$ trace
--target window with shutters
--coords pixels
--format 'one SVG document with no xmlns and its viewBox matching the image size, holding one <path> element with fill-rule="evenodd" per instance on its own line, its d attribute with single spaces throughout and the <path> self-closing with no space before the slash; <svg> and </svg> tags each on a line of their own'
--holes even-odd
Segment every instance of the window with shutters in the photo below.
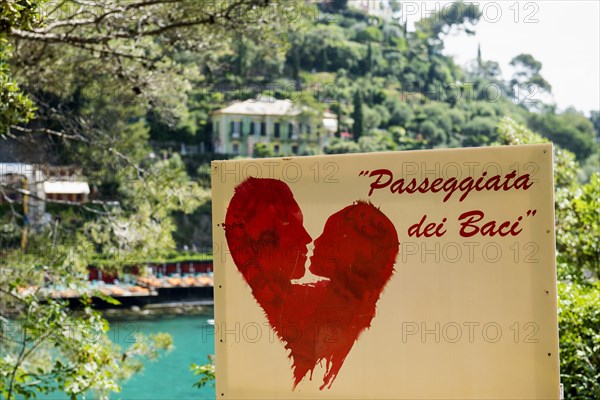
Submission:
<svg viewBox="0 0 600 400">
<path fill-rule="evenodd" d="M 274 126 L 274 136 L 275 138 L 279 138 L 280 136 L 280 123 L 275 123 Z"/>
</svg>

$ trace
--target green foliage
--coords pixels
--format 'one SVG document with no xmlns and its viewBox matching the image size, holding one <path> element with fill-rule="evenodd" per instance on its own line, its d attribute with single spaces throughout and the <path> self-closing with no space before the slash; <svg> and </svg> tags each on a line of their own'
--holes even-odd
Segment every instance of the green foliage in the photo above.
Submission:
<svg viewBox="0 0 600 400">
<path fill-rule="evenodd" d="M 16 83 L 12 81 L 0 65 L 0 134 L 4 134 L 8 131 L 10 126 L 27 122 L 34 117 L 35 108 L 30 98 L 21 92 Z"/>
<path fill-rule="evenodd" d="M 208 200 L 208 193 L 196 183 L 189 181 L 183 163 L 177 154 L 173 157 L 153 163 L 140 173 L 139 179 L 135 179 L 120 187 L 121 206 L 113 213 L 85 222 L 78 232 L 81 237 L 81 242 L 88 242 L 94 250 L 117 265 L 124 265 L 132 260 L 139 260 L 163 257 L 176 248 L 171 234 L 176 229 L 171 217 L 174 211 L 189 213 Z"/>
<path fill-rule="evenodd" d="M 519 85 L 525 85 L 532 84 L 537 85 L 539 89 L 551 92 L 551 85 L 546 80 L 541 77 L 540 72 L 542 68 L 542 63 L 537 60 L 530 54 L 519 54 L 511 60 L 510 65 L 516 68 L 516 71 L 513 76 L 511 83 Z"/>
<path fill-rule="evenodd" d="M 600 173 L 596 172 L 592 177 L 589 183 L 580 186 L 573 184 L 565 188 L 559 188 L 556 195 L 556 209 L 557 223 L 556 227 L 558 262 L 577 267 L 566 278 L 571 280 L 584 281 L 584 276 L 593 276 L 596 280 L 600 280 L 600 244 L 598 240 L 600 236 Z"/>
<path fill-rule="evenodd" d="M 345 10 L 347 7 L 348 0 L 328 0 L 326 3 L 328 7 L 331 7 L 333 11 L 338 11 Z"/>
<path fill-rule="evenodd" d="M 197 388 L 201 388 L 211 383 L 214 387 L 215 374 L 214 355 L 208 355 L 209 363 L 201 365 L 195 364 L 191 364 L 190 368 L 195 376 L 200 376 L 199 380 L 192 385 Z"/>
<path fill-rule="evenodd" d="M 274 157 L 275 155 L 272 144 L 259 142 L 254 145 L 253 152 L 253 157 L 258 158 L 263 158 Z"/>
<path fill-rule="evenodd" d="M 561 380 L 565 388 L 565 398 L 582 399 L 590 400 L 600 398 L 600 282 L 596 282 L 589 285 L 579 285 L 574 283 L 562 282 L 558 284 L 559 304 L 560 360 Z"/>
<path fill-rule="evenodd" d="M 325 154 L 338 154 L 353 153 L 357 153 L 361 151 L 360 145 L 353 141 L 349 141 L 341 140 L 337 138 L 333 138 L 325 147 L 324 150 Z"/>
<path fill-rule="evenodd" d="M 578 160 L 582 161 L 593 153 L 597 153 L 600 149 L 599 145 L 595 141 L 596 136 L 592 122 L 584 116 L 574 111 L 567 111 L 562 114 L 541 114 L 531 113 L 528 119 L 528 124 L 531 129 L 546 137 L 556 144 L 576 154 Z"/>
<path fill-rule="evenodd" d="M 397 149 L 397 145 L 393 138 L 388 132 L 380 130 L 374 130 L 360 137 L 358 141 L 359 142 L 343 140 L 338 138 L 332 138 L 323 151 L 327 154 L 342 154 L 347 153 L 370 152 L 389 151 Z"/>
<path fill-rule="evenodd" d="M 590 112 L 590 121 L 592 124 L 594 128 L 596 137 L 598 140 L 600 137 L 600 111 L 596 110 L 594 110 Z"/>
<path fill-rule="evenodd" d="M 445 144 L 446 140 L 445 132 L 442 129 L 438 128 L 434 122 L 430 120 L 424 120 L 419 126 L 418 131 L 424 138 L 429 143 L 434 146 L 442 144 Z"/>
<path fill-rule="evenodd" d="M 39 7 L 45 1 L 35 0 L 21 0 L 17 1 L 0 1 L 0 135 L 4 135 L 12 125 L 26 123 L 34 117 L 35 107 L 31 99 L 21 91 L 17 83 L 11 76 L 8 64 L 12 56 L 11 46 L 7 39 L 7 35 L 14 29 L 32 29 L 40 24 L 41 17 L 39 11 Z"/>
<path fill-rule="evenodd" d="M 434 51 L 439 52 L 443 49 L 443 42 L 440 35 L 449 33 L 452 28 L 463 30 L 468 34 L 474 33 L 467 24 L 475 24 L 481 16 L 481 12 L 475 3 L 465 3 L 461 0 L 453 3 L 448 7 L 444 7 L 444 9 L 431 15 L 427 18 L 421 20 L 416 23 L 417 29 L 429 38 Z"/>
<path fill-rule="evenodd" d="M 148 337 L 137 335 L 135 343 L 125 350 L 110 342 L 107 336 L 109 326 L 99 313 L 90 308 L 91 300 L 85 297 L 81 298 L 85 306 L 81 313 L 76 315 L 70 312 L 65 302 L 42 298 L 39 292 L 26 293 L 21 290 L 23 275 L 19 275 L 10 287 L 0 287 L 3 304 L 12 304 L 15 311 L 22 311 L 12 315 L 11 319 L 1 318 L 3 357 L 0 361 L 0 391 L 5 399 L 26 398 L 35 398 L 39 395 L 61 390 L 72 399 L 94 392 L 98 398 L 107 399 L 110 391 L 119 391 L 118 382 L 128 378 L 134 373 L 140 370 L 144 359 L 154 359 L 173 346 L 170 335 L 158 334 Z M 79 286 L 78 279 L 69 275 L 69 271 L 56 266 L 34 267 L 26 272 L 27 281 L 40 283 L 52 273 L 53 279 L 62 281 L 72 287 Z"/>
<path fill-rule="evenodd" d="M 108 322 L 91 307 L 91 299 L 86 296 L 87 268 L 91 263 L 119 274 L 132 261 L 169 258 L 176 252 L 174 237 L 174 213 L 191 213 L 209 199 L 208 191 L 188 178 L 181 156 L 167 152 L 158 156 L 151 151 L 149 138 L 194 140 L 197 136 L 207 140 L 207 121 L 212 110 L 225 102 L 226 96 L 206 89 L 215 82 L 211 78 L 236 80 L 222 65 L 231 57 L 240 64 L 239 73 L 250 75 L 260 70 L 273 75 L 281 72 L 288 47 L 274 27 L 285 29 L 284 4 L 274 8 L 259 0 L 212 1 L 209 7 L 199 7 L 197 2 L 186 0 L 163 2 L 109 2 L 92 0 L 84 2 L 0 1 L 0 135 L 7 134 L 39 151 L 39 158 L 48 162 L 81 166 L 90 186 L 101 189 L 94 201 L 81 206 L 70 205 L 48 206 L 54 223 L 39 229 L 30 229 L 24 252 L 20 247 L 24 223 L 23 209 L 16 205 L 2 208 L 2 255 L 0 259 L 0 313 L 2 352 L 0 363 L 0 394 L 7 399 L 42 397 L 52 392 L 62 392 L 69 398 L 95 397 L 107 399 L 110 392 L 118 392 L 120 383 L 142 369 L 144 363 L 172 347 L 170 335 L 137 336 L 134 344 L 125 350 L 110 342 Z M 51 298 L 51 291 L 66 291 L 82 299 L 81 311 L 72 311 L 67 302 Z M 255 22 L 269 17 L 269 25 Z"/>
<path fill-rule="evenodd" d="M 364 119 L 363 111 L 362 96 L 360 92 L 356 91 L 354 95 L 353 102 L 353 111 L 352 115 L 353 121 L 353 126 L 352 131 L 354 135 L 354 138 L 357 142 L 363 133 L 364 126 L 363 125 L 363 117 Z"/>
<path fill-rule="evenodd" d="M 496 123 L 491 118 L 481 117 L 477 116 L 467 123 L 465 125 L 462 130 L 463 136 L 464 134 L 463 145 L 468 147 L 473 146 L 489 145 L 496 139 Z"/>
<path fill-rule="evenodd" d="M 356 39 L 357 41 L 370 44 L 372 42 L 382 42 L 384 38 L 382 31 L 378 27 L 372 26 L 365 26 L 364 28 L 359 30 L 356 34 Z"/>
<path fill-rule="evenodd" d="M 4 35 L 14 29 L 32 29 L 39 25 L 41 21 L 41 16 L 38 8 L 47 0 L 2 0 L 0 3 L 0 36 Z"/>
<path fill-rule="evenodd" d="M 386 100 L 385 104 L 389 111 L 390 115 L 389 124 L 392 125 L 402 126 L 405 127 L 412 118 L 412 110 L 409 105 L 400 101 L 398 98 L 391 98 Z"/>
<path fill-rule="evenodd" d="M 592 175 L 598 171 L 600 171 L 600 151 L 592 154 L 581 164 L 581 168 L 578 172 L 578 177 L 580 182 L 584 183 L 589 181 Z"/>
<path fill-rule="evenodd" d="M 68 289 L 80 290 L 89 262 L 119 269 L 135 260 L 166 260 L 176 252 L 174 215 L 190 215 L 208 199 L 207 168 L 198 172 L 205 186 L 190 181 L 183 160 L 172 152 L 154 155 L 148 140 L 211 144 L 210 113 L 233 100 L 244 100 L 264 91 L 278 98 L 290 97 L 289 90 L 264 88 L 273 83 L 292 83 L 294 100 L 308 107 L 307 116 L 317 121 L 334 98 L 337 102 L 341 128 L 352 128 L 355 142 L 332 137 L 325 149 L 327 154 L 431 148 L 445 146 L 482 146 L 498 140 L 504 144 L 532 143 L 546 140 L 523 127 L 522 122 L 563 148 L 556 147 L 555 164 L 558 266 L 561 283 L 561 306 L 561 346 L 564 350 L 563 375 L 570 395 L 597 397 L 597 347 L 593 330 L 577 331 L 575 316 L 579 313 L 586 326 L 597 327 L 599 317 L 584 302 L 598 303 L 588 279 L 598 275 L 598 202 L 598 177 L 591 174 L 597 164 L 598 112 L 592 113 L 590 120 L 571 110 L 557 115 L 552 107 L 542 107 L 536 115 L 506 97 L 495 98 L 495 90 L 533 85 L 550 92 L 551 87 L 540 74 L 543 65 L 529 55 L 519 55 L 512 61 L 517 70 L 511 81 L 502 82 L 498 64 L 479 55 L 475 66 L 465 72 L 443 53 L 445 35 L 456 29 L 470 33 L 482 13 L 474 4 L 456 3 L 416 24 L 416 31 L 408 32 L 405 25 L 372 18 L 347 6 L 346 0 L 333 0 L 318 5 L 308 4 L 297 21 L 289 22 L 288 3 L 249 0 L 213 1 L 199 20 L 197 1 L 134 2 L 122 13 L 120 2 L 63 2 L 59 7 L 42 1 L 22 0 L 0 2 L 0 131 L 43 145 L 50 143 L 61 163 L 82 165 L 91 185 L 99 187 L 102 198 L 84 207 L 54 206 L 47 209 L 61 220 L 51 229 L 30 235 L 30 244 L 24 254 L 18 250 L 23 223 L 20 207 L 3 208 L 1 239 L 15 248 L 0 261 L 2 303 L 16 309 L 13 318 L 29 332 L 26 346 L 15 342 L 0 363 L 0 383 L 5 396 L 30 396 L 56 389 L 76 397 L 87 387 L 103 392 L 118 390 L 118 381 L 141 368 L 142 354 L 157 355 L 156 349 L 169 347 L 167 337 L 156 337 L 124 353 L 107 342 L 105 322 L 87 307 L 83 316 L 68 311 L 65 304 L 46 300 L 42 292 L 23 294 L 26 287 L 39 287 L 45 279 Z M 48 351 L 44 344 L 33 346 L 49 332 L 60 333 L 69 324 L 83 324 L 82 333 L 97 326 L 100 338 L 91 345 L 78 337 L 62 341 L 57 350 Z M 269 145 L 256 144 L 254 156 L 273 156 Z M 195 373 L 212 378 L 215 370 L 205 366 L 192 366 Z M 326 12 L 344 10 L 330 20 Z M 578 161 L 587 160 L 584 170 L 578 170 Z M 587 184 L 578 187 L 578 174 Z M 32 352 L 20 358 L 22 348 Z M 96 376 L 88 370 L 95 364 Z"/>
<path fill-rule="evenodd" d="M 358 71 L 360 67 L 360 61 L 364 59 L 367 52 L 367 46 L 361 43 L 354 41 L 348 40 L 344 29 L 336 25 L 315 24 L 312 28 L 309 24 L 291 35 L 291 53 L 293 54 L 288 55 L 288 60 L 292 60 L 294 56 L 300 67 L 306 70 L 329 71 L 335 71 L 342 69 Z"/>
</svg>

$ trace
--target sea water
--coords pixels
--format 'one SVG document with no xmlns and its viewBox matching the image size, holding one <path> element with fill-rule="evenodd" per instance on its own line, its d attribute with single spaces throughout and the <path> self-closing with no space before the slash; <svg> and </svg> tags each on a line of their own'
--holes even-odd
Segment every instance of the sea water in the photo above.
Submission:
<svg viewBox="0 0 600 400">
<path fill-rule="evenodd" d="M 148 334 L 163 332 L 172 335 L 174 350 L 164 353 L 156 361 L 145 361 L 143 370 L 121 385 L 122 389 L 121 393 L 111 394 L 111 399 L 133 400 L 176 399 L 215 399 L 215 390 L 213 385 L 209 384 L 202 388 L 196 388 L 192 385 L 199 379 L 190 369 L 190 363 L 204 364 L 209 362 L 208 356 L 214 353 L 214 343 L 213 326 L 208 323 L 213 318 L 212 314 L 190 316 L 162 316 L 149 319 L 121 320 L 112 320 L 109 335 L 113 341 L 126 348 L 133 332 Z M 114 334 L 118 329 L 118 335 Z"/>
<path fill-rule="evenodd" d="M 204 364 L 209 363 L 208 356 L 214 353 L 214 326 L 208 323 L 213 319 L 212 309 L 205 314 L 185 316 L 165 315 L 140 317 L 124 319 L 109 319 L 110 327 L 108 334 L 109 338 L 125 350 L 135 342 L 137 332 L 147 335 L 161 332 L 171 334 L 174 347 L 172 351 L 164 352 L 154 361 L 144 359 L 144 369 L 130 379 L 120 383 L 122 389 L 120 393 L 110 393 L 110 399 L 131 400 L 183 400 L 192 399 L 196 400 L 215 399 L 215 390 L 213 385 L 209 384 L 202 388 L 196 388 L 192 385 L 200 379 L 190 369 L 191 363 Z M 47 400 L 67 400 L 68 396 L 61 392 L 54 392 L 46 395 L 41 394 L 36 398 Z M 89 393 L 87 398 L 93 398 L 95 394 Z"/>
</svg>

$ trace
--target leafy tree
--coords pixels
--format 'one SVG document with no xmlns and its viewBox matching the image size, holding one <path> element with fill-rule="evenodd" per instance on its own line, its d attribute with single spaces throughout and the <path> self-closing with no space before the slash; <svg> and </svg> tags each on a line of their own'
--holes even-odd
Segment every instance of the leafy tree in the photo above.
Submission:
<svg viewBox="0 0 600 400">
<path fill-rule="evenodd" d="M 571 110 L 567 110 L 564 114 L 555 114 L 551 113 L 543 114 L 532 113 L 529 115 L 528 122 L 529 127 L 562 147 L 571 151 L 576 155 L 578 160 L 583 160 L 593 153 L 598 152 L 598 145 L 595 141 L 595 134 L 593 124 L 584 116 Z"/>
<path fill-rule="evenodd" d="M 389 111 L 390 115 L 389 124 L 392 125 L 402 126 L 405 127 L 411 119 L 413 114 L 412 110 L 409 105 L 401 101 L 397 98 L 392 98 L 387 100 L 386 100 L 385 104 Z"/>
<path fill-rule="evenodd" d="M 456 109 L 451 109 L 448 111 L 448 115 L 451 121 L 452 127 L 452 132 L 456 132 L 458 135 L 462 130 L 462 128 L 466 120 L 466 116 L 464 112 L 462 110 L 458 109 L 454 108 Z"/>
<path fill-rule="evenodd" d="M 338 123 L 337 122 L 336 130 L 336 134 L 335 132 L 336 137 L 340 138 L 341 137 L 342 127 L 342 106 L 339 100 L 336 106 L 336 115 Z"/>
<path fill-rule="evenodd" d="M 347 7 L 348 0 L 327 0 L 326 3 L 329 7 L 331 7 L 333 11 L 338 11 L 345 10 Z"/>
<path fill-rule="evenodd" d="M 359 140 L 360 152 L 369 152 L 388 151 L 395 150 L 397 147 L 392 137 L 388 132 L 381 130 L 374 130 L 369 134 L 361 137 Z"/>
<path fill-rule="evenodd" d="M 600 153 L 596 152 L 588 157 L 581 165 L 581 167 L 578 173 L 578 177 L 580 182 L 585 183 L 590 180 L 594 173 L 600 171 Z"/>
<path fill-rule="evenodd" d="M 9 130 L 10 126 L 22 123 L 26 123 L 34 117 L 35 109 L 33 103 L 29 97 L 21 92 L 18 86 L 9 76 L 4 65 L 0 64 L 0 105 L 0 134 L 4 134 Z M 7 56 L 7 51 L 0 51 L 0 59 Z"/>
<path fill-rule="evenodd" d="M 420 124 L 418 132 L 425 138 L 430 146 L 431 147 L 444 144 L 446 140 L 446 136 L 445 132 L 437 127 L 433 121 L 429 120 L 425 120 Z"/>
<path fill-rule="evenodd" d="M 513 76 L 513 82 L 517 84 L 529 83 L 537 77 L 540 77 L 540 72 L 542 68 L 542 63 L 537 60 L 530 54 L 525 54 L 523 53 L 516 56 L 510 61 L 510 65 L 516 68 L 516 71 Z M 544 80 L 540 80 L 546 84 L 541 88 L 551 91 L 551 86 Z"/>
<path fill-rule="evenodd" d="M 384 35 L 382 31 L 378 27 L 374 26 L 365 26 L 364 28 L 359 30 L 356 34 L 356 40 L 360 42 L 369 44 L 369 46 L 372 42 L 381 43 L 384 39 Z"/>
<path fill-rule="evenodd" d="M 12 47 L 7 39 L 10 32 L 14 29 L 32 29 L 40 25 L 42 19 L 38 8 L 41 4 L 41 1 L 11 1 L 10 4 L 1 4 L 0 11 L 0 135 L 4 135 L 8 131 L 10 126 L 15 124 L 26 123 L 34 117 L 35 107 L 31 99 L 20 90 L 16 81 L 12 78 L 8 63 L 12 56 Z"/>
<path fill-rule="evenodd" d="M 314 26 L 306 25 L 299 27 L 299 32 L 295 32 L 292 37 L 292 52 L 298 52 L 301 67 L 308 70 L 314 69 L 318 71 L 335 71 L 342 69 L 359 71 L 361 62 L 365 57 L 367 50 L 367 46 L 357 42 L 347 40 L 344 29 L 336 25 L 330 25 L 318 24 Z M 289 53 L 287 61 L 291 60 Z"/>
<path fill-rule="evenodd" d="M 167 255 L 176 250 L 174 213 L 190 213 L 208 200 L 208 192 L 189 179 L 182 158 L 168 151 L 156 157 L 148 143 L 150 132 L 159 135 L 168 130 L 192 134 L 199 115 L 210 107 L 202 105 L 190 111 L 198 97 L 191 97 L 193 84 L 225 74 L 219 61 L 235 51 L 235 39 L 242 32 L 249 52 L 257 41 L 266 47 L 282 41 L 272 27 L 285 27 L 284 13 L 260 0 L 217 1 L 200 5 L 189 0 L 136 2 L 122 1 L 74 2 L 13 1 L 0 3 L 0 17 L 2 48 L 0 128 L 15 146 L 29 146 L 50 151 L 23 152 L 23 160 L 81 165 L 90 184 L 101 188 L 99 198 L 85 205 L 65 204 L 53 211 L 54 224 L 28 230 L 27 243 L 14 240 L 14 232 L 25 232 L 27 217 L 18 205 L 9 206 L 6 221 L 12 236 L 0 259 L 0 316 L 3 357 L 0 361 L 0 388 L 3 398 L 34 397 L 60 390 L 73 399 L 93 390 L 101 399 L 118 390 L 121 381 L 141 369 L 146 356 L 154 357 L 172 345 L 170 337 L 163 335 L 141 338 L 127 350 L 113 345 L 107 335 L 109 324 L 92 307 L 92 296 L 115 302 L 99 292 L 87 292 L 88 265 L 111 265 L 115 274 L 122 274 L 125 265 Z M 82 300 L 80 313 L 71 311 L 68 302 L 51 297 L 63 287 Z M 21 186 L 1 181 L 1 196 L 24 193 Z"/>
<path fill-rule="evenodd" d="M 421 20 L 416 23 L 417 29 L 425 34 L 429 39 L 429 45 L 433 52 L 441 52 L 443 48 L 443 42 L 442 35 L 448 34 L 452 28 L 464 31 L 468 34 L 475 34 L 468 24 L 475 24 L 481 16 L 481 12 L 476 4 L 465 3 L 461 0 L 453 3 L 449 6 L 430 16 Z"/>
<path fill-rule="evenodd" d="M 469 147 L 490 145 L 493 142 L 496 136 L 496 123 L 493 118 L 477 116 L 465 124 L 462 131 L 463 137 L 463 145 Z"/>
<path fill-rule="evenodd" d="M 597 313 L 600 308 L 600 283 L 597 281 L 589 285 L 580 285 L 569 282 L 560 282 L 558 286 L 559 298 L 559 320 L 561 381 L 565 388 L 565 397 L 592 400 L 600 397 L 600 335 L 598 334 L 600 326 L 600 318 Z"/>
<path fill-rule="evenodd" d="M 600 138 L 600 111 L 596 110 L 590 112 L 590 122 L 592 122 L 592 124 L 596 133 L 596 138 L 598 142 Z"/>
<path fill-rule="evenodd" d="M 456 67 L 452 61 L 442 55 L 442 51 L 444 47 L 443 37 L 453 29 L 457 31 L 463 31 L 470 35 L 475 34 L 471 28 L 480 18 L 481 12 L 476 4 L 466 4 L 461 0 L 453 3 L 436 13 L 415 23 L 417 31 L 415 33 L 417 45 L 409 46 L 410 60 L 419 59 L 428 62 L 418 62 L 418 68 L 413 69 L 418 82 L 424 82 L 424 88 L 427 96 L 433 99 L 440 100 L 440 89 L 444 83 L 459 81 Z"/>
<path fill-rule="evenodd" d="M 385 108 L 381 107 L 381 109 L 372 108 L 366 105 L 362 107 L 362 114 L 363 134 L 368 132 L 381 126 L 382 122 L 382 115 L 380 111 L 384 114 L 383 118 L 386 118 L 387 112 Z"/>
<path fill-rule="evenodd" d="M 538 91 L 542 93 L 551 93 L 551 85 L 541 76 L 540 71 L 542 67 L 542 63 L 537 60 L 530 54 L 519 54 L 512 59 L 510 63 L 516 70 L 510 82 L 510 86 L 513 90 L 513 97 L 527 107 L 532 108 L 538 104 L 539 100 L 534 98 Z"/>
<path fill-rule="evenodd" d="M 591 178 L 590 182 L 579 187 L 570 184 L 567 190 L 562 189 L 557 195 L 557 211 L 557 250 L 560 262 L 576 267 L 581 276 L 593 276 L 596 280 L 600 280 L 600 245 L 597 239 L 600 235 L 600 224 L 598 216 L 600 215 L 600 173 L 596 172 Z"/>
<path fill-rule="evenodd" d="M 427 140 L 413 136 L 408 134 L 404 128 L 398 127 L 391 127 L 390 132 L 393 137 L 395 143 L 397 144 L 396 149 L 399 150 L 417 150 L 426 149 L 428 144 Z"/>
<path fill-rule="evenodd" d="M 476 99 L 484 101 L 497 101 L 497 98 L 502 96 L 508 93 L 505 82 L 503 81 L 500 67 L 497 62 L 483 59 L 481 53 L 481 46 L 478 46 L 478 52 L 476 60 L 470 63 L 466 70 L 468 79 L 471 83 L 474 89 Z"/>
<path fill-rule="evenodd" d="M 272 145 L 268 143 L 264 143 L 260 142 L 254 145 L 253 152 L 253 157 L 258 158 L 263 158 L 274 157 L 275 155 Z"/>
<path fill-rule="evenodd" d="M 324 152 L 327 154 L 338 154 L 353 153 L 357 153 L 361 151 L 359 144 L 353 141 L 349 141 L 341 140 L 337 138 L 333 138 L 324 148 Z"/>
<path fill-rule="evenodd" d="M 367 55 L 364 61 L 365 65 L 365 69 L 367 72 L 371 72 L 373 68 L 373 54 L 372 43 L 370 40 L 368 43 Z"/>
<path fill-rule="evenodd" d="M 354 121 L 353 124 L 353 132 L 355 141 L 357 141 L 363 133 L 363 111 L 362 98 L 361 94 L 358 90 L 354 93 L 353 102 L 353 110 L 352 117 Z"/>
</svg>

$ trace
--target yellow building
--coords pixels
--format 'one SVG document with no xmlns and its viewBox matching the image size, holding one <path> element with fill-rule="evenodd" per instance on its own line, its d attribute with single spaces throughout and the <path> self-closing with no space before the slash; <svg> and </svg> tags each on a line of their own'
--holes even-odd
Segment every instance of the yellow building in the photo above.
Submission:
<svg viewBox="0 0 600 400">
<path fill-rule="evenodd" d="M 216 153 L 246 156 L 252 156 L 255 144 L 260 143 L 268 143 L 272 145 L 273 150 L 276 155 L 296 155 L 319 154 L 337 130 L 337 119 L 334 114 L 328 113 L 316 118 L 314 110 L 296 104 L 289 100 L 282 100 L 262 97 L 257 100 L 253 99 L 234 103 L 213 113 L 212 125 L 214 149 Z"/>
</svg>

